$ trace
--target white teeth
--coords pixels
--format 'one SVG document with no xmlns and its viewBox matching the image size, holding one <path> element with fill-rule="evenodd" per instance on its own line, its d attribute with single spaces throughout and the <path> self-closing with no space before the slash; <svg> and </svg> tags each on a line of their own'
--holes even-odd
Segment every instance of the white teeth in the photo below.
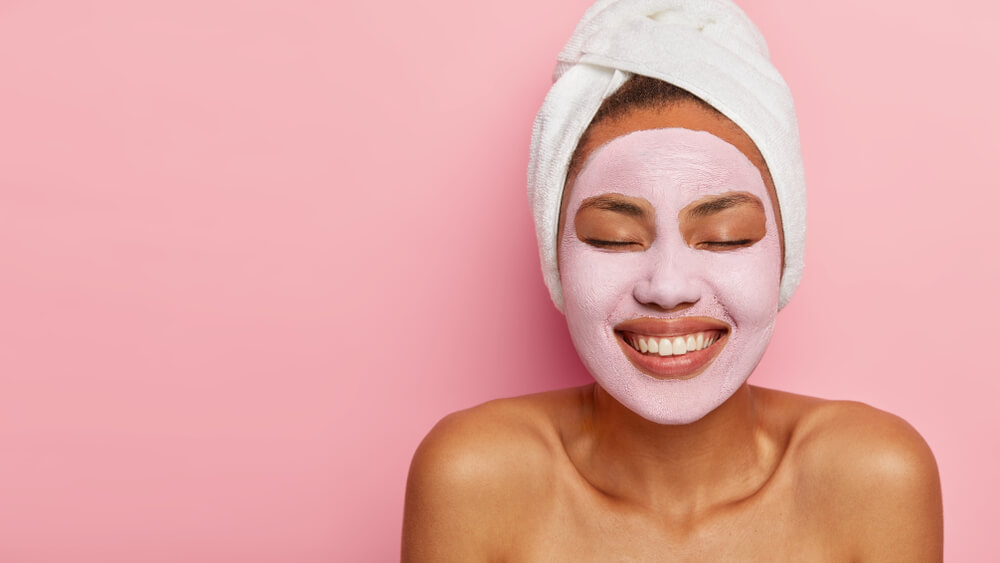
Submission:
<svg viewBox="0 0 1000 563">
<path fill-rule="evenodd" d="M 652 336 L 646 337 L 635 335 L 625 335 L 626 342 L 643 354 L 658 355 L 663 357 L 668 356 L 677 356 L 705 349 L 712 345 L 720 339 L 722 335 L 716 331 L 705 331 L 682 336 L 657 338 Z"/>
</svg>

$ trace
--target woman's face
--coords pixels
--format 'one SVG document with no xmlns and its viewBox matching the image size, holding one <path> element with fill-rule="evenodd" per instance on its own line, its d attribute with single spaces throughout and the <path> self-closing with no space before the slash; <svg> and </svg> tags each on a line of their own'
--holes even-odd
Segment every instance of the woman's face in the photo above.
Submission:
<svg viewBox="0 0 1000 563">
<path fill-rule="evenodd" d="M 564 197 L 564 219 L 559 242 L 559 264 L 570 334 L 583 362 L 606 391 L 637 414 L 663 425 L 695 422 L 724 402 L 743 384 L 761 358 L 772 333 L 777 310 L 782 254 L 776 207 L 764 179 L 768 176 L 753 144 L 729 121 L 691 103 L 686 109 L 703 112 L 700 123 L 666 115 L 679 110 L 677 106 L 632 117 L 632 128 L 621 122 L 591 128 L 594 146 Z"/>
</svg>

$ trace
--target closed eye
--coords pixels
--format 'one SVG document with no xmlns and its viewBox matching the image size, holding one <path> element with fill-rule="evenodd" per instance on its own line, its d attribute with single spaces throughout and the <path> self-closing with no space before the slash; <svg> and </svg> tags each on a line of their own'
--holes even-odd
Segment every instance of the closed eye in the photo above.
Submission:
<svg viewBox="0 0 1000 563">
<path fill-rule="evenodd" d="M 700 243 L 700 245 L 718 248 L 729 248 L 746 246 L 754 242 L 752 239 L 738 239 L 740 240 L 724 241 L 704 241 Z"/>
<path fill-rule="evenodd" d="M 641 243 L 626 241 L 612 241 L 589 238 L 585 238 L 584 242 L 593 246 L 605 248 L 623 248 L 633 246 L 642 246 Z"/>
<path fill-rule="evenodd" d="M 767 233 L 765 206 L 757 196 L 748 192 L 733 191 L 724 194 L 707 196 L 690 204 L 679 212 L 680 229 L 682 236 L 691 248 L 715 252 L 723 252 L 734 251 L 750 247 L 763 238 Z"/>
</svg>

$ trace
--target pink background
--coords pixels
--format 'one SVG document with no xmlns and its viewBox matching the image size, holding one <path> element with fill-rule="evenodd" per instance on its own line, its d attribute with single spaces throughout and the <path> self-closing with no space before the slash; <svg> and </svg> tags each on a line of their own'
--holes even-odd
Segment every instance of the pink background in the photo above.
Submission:
<svg viewBox="0 0 1000 563">
<path fill-rule="evenodd" d="M 589 0 L 358 2 L 190 0 L 0 1 L 0 562 L 390 561 L 397 558 L 405 476 L 414 447 L 441 415 L 490 399 L 588 382 L 542 284 L 524 186 L 530 123 L 549 83 L 553 59 Z M 751 382 L 822 397 L 858 399 L 905 417 L 924 435 L 938 456 L 944 487 L 948 561 L 997 560 L 1000 386 L 991 353 L 997 316 L 1000 121 L 995 4 L 986 1 L 742 1 L 759 25 L 797 100 L 810 193 L 810 233 L 804 284 L 780 318 L 772 347 Z"/>
</svg>

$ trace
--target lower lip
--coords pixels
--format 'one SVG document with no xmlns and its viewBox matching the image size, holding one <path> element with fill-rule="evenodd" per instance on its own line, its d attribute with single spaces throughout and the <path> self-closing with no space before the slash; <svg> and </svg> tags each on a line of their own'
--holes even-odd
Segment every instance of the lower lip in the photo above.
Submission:
<svg viewBox="0 0 1000 563">
<path fill-rule="evenodd" d="M 674 379 L 681 380 L 695 378 L 712 362 L 728 341 L 728 332 L 721 338 L 710 346 L 701 350 L 689 352 L 679 356 L 663 356 L 643 354 L 630 346 L 623 338 L 621 334 L 616 332 L 615 336 L 629 361 L 641 371 L 649 376 L 659 379 Z"/>
</svg>

